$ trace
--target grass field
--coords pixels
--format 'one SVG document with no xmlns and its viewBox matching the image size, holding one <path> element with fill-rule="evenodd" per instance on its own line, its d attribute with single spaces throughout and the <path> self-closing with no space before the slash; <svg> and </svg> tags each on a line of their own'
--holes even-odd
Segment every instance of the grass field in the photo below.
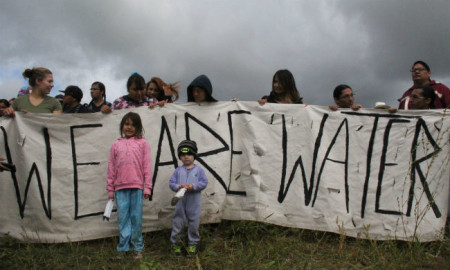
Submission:
<svg viewBox="0 0 450 270">
<path fill-rule="evenodd" d="M 7 236 L 0 238 L 0 269 L 450 269 L 450 242 L 447 236 L 443 241 L 427 243 L 392 241 L 379 241 L 350 238 L 344 235 L 281 227 L 262 223 L 245 221 L 224 221 L 217 225 L 201 225 L 202 240 L 199 255 L 192 257 L 176 257 L 171 254 L 169 241 L 170 229 L 143 234 L 146 248 L 142 261 L 133 259 L 133 253 L 117 260 L 115 247 L 119 238 L 115 237 L 92 241 L 58 244 L 33 244 L 21 243 Z"/>
</svg>

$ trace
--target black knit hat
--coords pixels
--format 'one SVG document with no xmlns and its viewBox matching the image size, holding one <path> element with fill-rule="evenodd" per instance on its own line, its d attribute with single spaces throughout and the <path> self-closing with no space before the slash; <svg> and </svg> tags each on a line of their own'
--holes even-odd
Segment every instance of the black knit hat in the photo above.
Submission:
<svg viewBox="0 0 450 270">
<path fill-rule="evenodd" d="M 177 150 L 178 154 L 178 157 L 180 157 L 182 153 L 183 154 L 194 155 L 192 156 L 196 157 L 198 151 L 196 142 L 191 140 L 183 140 L 178 146 Z"/>
</svg>

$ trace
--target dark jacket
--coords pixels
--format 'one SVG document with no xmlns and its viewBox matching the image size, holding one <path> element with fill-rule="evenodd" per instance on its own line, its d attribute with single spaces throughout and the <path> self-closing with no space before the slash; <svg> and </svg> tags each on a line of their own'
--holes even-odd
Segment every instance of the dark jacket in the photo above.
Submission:
<svg viewBox="0 0 450 270">
<path fill-rule="evenodd" d="M 212 97 L 212 87 L 211 83 L 209 79 L 206 75 L 200 75 L 191 82 L 187 89 L 188 98 L 188 102 L 193 102 L 195 101 L 193 97 L 193 88 L 194 86 L 199 87 L 205 90 L 206 94 L 206 101 L 211 102 L 216 102 L 217 100 Z"/>
<path fill-rule="evenodd" d="M 63 113 L 90 113 L 93 111 L 85 104 L 79 104 L 75 107 L 70 107 L 66 105 L 63 109 Z"/>
</svg>

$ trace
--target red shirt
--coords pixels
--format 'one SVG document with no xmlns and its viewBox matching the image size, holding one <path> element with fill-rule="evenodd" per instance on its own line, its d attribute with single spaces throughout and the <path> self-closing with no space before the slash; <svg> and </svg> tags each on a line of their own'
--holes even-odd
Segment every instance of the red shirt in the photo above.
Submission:
<svg viewBox="0 0 450 270">
<path fill-rule="evenodd" d="M 434 102 L 434 107 L 437 109 L 444 109 L 449 107 L 450 105 L 450 90 L 448 87 L 441 83 L 434 80 L 431 80 L 429 86 L 430 86 L 434 89 L 436 94 L 436 98 Z M 403 109 L 408 110 L 409 108 L 409 97 L 412 93 L 413 89 L 415 89 L 414 85 L 411 88 L 407 90 L 399 100 L 399 109 Z"/>
</svg>

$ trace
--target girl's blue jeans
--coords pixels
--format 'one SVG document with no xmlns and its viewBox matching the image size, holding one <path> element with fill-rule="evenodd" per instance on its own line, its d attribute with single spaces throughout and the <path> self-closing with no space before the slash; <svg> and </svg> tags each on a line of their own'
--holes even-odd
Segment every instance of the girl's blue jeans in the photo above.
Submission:
<svg viewBox="0 0 450 270">
<path fill-rule="evenodd" d="M 132 189 L 123 189 L 115 192 L 115 197 L 117 210 L 119 233 L 119 243 L 117 247 L 117 252 L 125 252 L 130 250 L 130 242 L 134 251 L 142 252 L 144 248 L 142 233 L 142 225 L 143 191 L 139 189 L 134 188 Z"/>
</svg>

